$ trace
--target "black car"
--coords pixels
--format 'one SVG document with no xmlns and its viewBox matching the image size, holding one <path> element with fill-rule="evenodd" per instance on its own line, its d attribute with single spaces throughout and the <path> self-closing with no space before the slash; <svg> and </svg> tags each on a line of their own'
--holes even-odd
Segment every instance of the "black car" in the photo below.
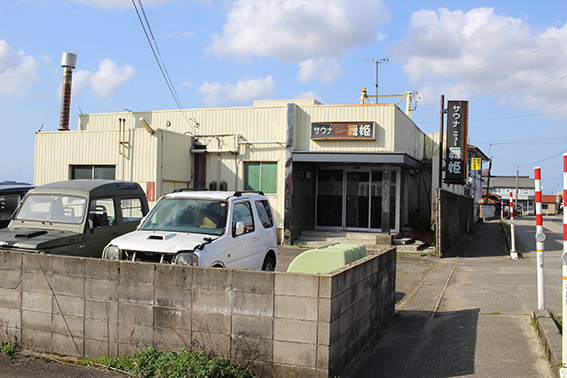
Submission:
<svg viewBox="0 0 567 378">
<path fill-rule="evenodd" d="M 34 186 L 22 184 L 16 185 L 0 185 L 0 228 L 4 228 L 8 226 L 11 216 L 14 211 L 18 206 L 24 196 Z"/>
</svg>

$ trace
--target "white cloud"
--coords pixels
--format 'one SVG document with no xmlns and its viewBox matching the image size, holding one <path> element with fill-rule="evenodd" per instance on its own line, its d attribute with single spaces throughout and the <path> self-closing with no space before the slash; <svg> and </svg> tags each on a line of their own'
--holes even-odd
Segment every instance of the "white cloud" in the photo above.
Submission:
<svg viewBox="0 0 567 378">
<path fill-rule="evenodd" d="M 333 81 L 335 77 L 339 76 L 343 72 L 337 59 L 316 58 L 318 59 L 309 59 L 300 63 L 299 66 L 300 70 L 298 74 L 298 78 L 299 82 L 304 83 L 309 82 L 307 81 L 317 79 L 323 83 L 329 83 Z"/>
<path fill-rule="evenodd" d="M 543 31 L 533 28 L 523 20 L 496 14 L 493 8 L 477 8 L 468 12 L 456 11 L 440 8 L 437 12 L 430 10 L 421 10 L 412 15 L 407 36 L 404 40 L 392 46 L 390 57 L 398 61 L 405 62 L 404 71 L 412 83 L 425 82 L 433 83 L 423 88 L 424 96 L 427 92 L 450 93 L 459 98 L 468 98 L 476 95 L 493 94 L 501 99 L 498 103 L 525 108 L 545 107 L 549 110 L 555 109 L 561 99 L 559 95 L 567 90 L 567 80 L 554 80 L 564 76 L 564 63 L 567 59 L 567 50 L 564 45 L 567 38 L 567 24 L 558 28 L 550 27 Z"/>
<path fill-rule="evenodd" d="M 191 37 L 195 35 L 195 32 L 193 31 L 182 32 L 179 30 L 175 30 L 171 32 L 168 35 L 169 38 L 180 39 Z"/>
<path fill-rule="evenodd" d="M 39 66 L 35 58 L 29 55 L 25 55 L 24 50 L 14 51 L 5 40 L 0 40 L 0 93 L 21 95 L 25 94 L 27 90 L 38 78 L 37 70 Z"/>
<path fill-rule="evenodd" d="M 257 99 L 266 98 L 272 95 L 275 88 L 275 84 L 272 76 L 269 75 L 264 78 L 259 78 L 239 81 L 235 84 L 227 83 L 222 84 L 217 82 L 213 83 L 204 82 L 201 86 L 198 91 L 205 96 L 204 102 L 205 106 L 225 106 L 242 105 L 248 102 L 252 99 Z"/>
<path fill-rule="evenodd" d="M 315 92 L 311 91 L 304 91 L 306 92 L 302 92 L 294 96 L 295 99 L 315 99 L 322 103 L 323 103 L 322 97 Z"/>
<path fill-rule="evenodd" d="M 105 10 L 118 9 L 124 9 L 133 7 L 132 0 L 72 0 L 73 2 L 89 6 L 93 8 L 101 8 Z M 167 3 L 171 0 L 145 0 L 141 3 L 145 6 L 148 5 L 153 5 Z"/>
<path fill-rule="evenodd" d="M 345 56 L 356 46 L 372 44 L 378 37 L 376 29 L 379 24 L 388 21 L 389 15 L 381 0 L 360 0 L 354 4 L 349 0 L 253 0 L 236 0 L 231 4 L 222 33 L 212 35 L 212 41 L 207 50 L 216 56 L 229 56 L 244 59 L 254 56 L 275 58 L 280 61 L 297 63 L 325 59 L 335 59 Z M 329 75 L 319 75 L 319 79 L 329 78 Z M 300 76 L 308 81 L 304 71 Z"/>
<path fill-rule="evenodd" d="M 117 92 L 121 85 L 131 80 L 135 77 L 135 70 L 131 65 L 119 66 L 109 58 L 105 58 L 100 62 L 98 70 L 94 72 L 86 70 L 78 70 L 75 75 L 75 81 L 84 85 L 100 96 L 107 97 L 112 95 Z"/>
<path fill-rule="evenodd" d="M 181 88 L 192 88 L 193 86 L 193 85 L 190 81 L 186 81 L 179 84 L 180 89 Z"/>
</svg>

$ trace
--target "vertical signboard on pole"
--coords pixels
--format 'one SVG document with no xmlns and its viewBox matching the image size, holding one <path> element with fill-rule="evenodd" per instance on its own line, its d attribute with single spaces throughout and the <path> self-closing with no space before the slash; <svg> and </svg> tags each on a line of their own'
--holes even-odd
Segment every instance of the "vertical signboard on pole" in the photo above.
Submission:
<svg viewBox="0 0 567 378">
<path fill-rule="evenodd" d="M 448 101 L 447 116 L 447 140 L 446 155 L 445 178 L 446 183 L 451 184 L 464 185 L 465 183 L 467 156 L 468 110 L 468 101 Z"/>
</svg>

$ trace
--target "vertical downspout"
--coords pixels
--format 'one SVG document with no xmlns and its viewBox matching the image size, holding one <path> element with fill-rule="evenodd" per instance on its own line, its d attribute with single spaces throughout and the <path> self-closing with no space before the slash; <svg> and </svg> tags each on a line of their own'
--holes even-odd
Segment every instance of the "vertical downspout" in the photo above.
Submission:
<svg viewBox="0 0 567 378">
<path fill-rule="evenodd" d="M 287 128 L 286 137 L 285 160 L 285 175 L 284 213 L 283 238 L 282 243 L 285 245 L 291 245 L 292 241 L 292 219 L 293 215 L 292 202 L 293 186 L 292 182 L 293 164 L 293 141 L 294 117 L 295 105 L 291 103 L 287 103 Z"/>
</svg>

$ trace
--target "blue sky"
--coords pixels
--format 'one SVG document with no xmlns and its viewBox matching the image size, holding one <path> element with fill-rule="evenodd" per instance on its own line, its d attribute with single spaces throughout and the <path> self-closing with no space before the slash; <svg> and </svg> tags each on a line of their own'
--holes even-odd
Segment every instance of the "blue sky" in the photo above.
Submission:
<svg viewBox="0 0 567 378">
<path fill-rule="evenodd" d="M 375 94 L 376 66 L 371 60 L 389 58 L 388 62 L 379 65 L 379 93 L 398 94 L 419 89 L 424 98 L 413 114 L 414 121 L 425 132 L 439 132 L 440 94 L 448 100 L 469 100 L 469 142 L 493 158 L 492 171 L 493 175 L 533 175 L 534 166 L 541 166 L 543 194 L 554 194 L 562 189 L 562 154 L 567 152 L 567 1 L 520 2 L 507 0 L 458 2 L 454 1 L 333 0 L 144 0 L 142 4 L 169 75 L 183 107 L 250 106 L 255 99 L 315 98 L 326 104 L 357 103 L 362 87 L 367 87 L 369 94 Z M 79 112 L 88 113 L 173 109 L 177 107 L 155 60 L 131 0 L 22 0 L 0 2 L 0 126 L 2 137 L 0 180 L 33 181 L 34 133 L 38 130 L 50 131 L 59 128 L 60 96 L 63 71 L 60 65 L 62 52 L 72 52 L 78 56 L 74 73 L 70 126 L 76 130 Z"/>
</svg>

